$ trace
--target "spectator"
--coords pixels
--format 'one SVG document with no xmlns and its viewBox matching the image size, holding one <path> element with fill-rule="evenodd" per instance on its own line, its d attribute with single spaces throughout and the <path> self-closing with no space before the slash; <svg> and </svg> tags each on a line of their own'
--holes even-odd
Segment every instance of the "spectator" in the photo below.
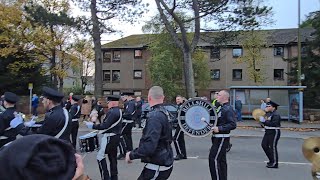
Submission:
<svg viewBox="0 0 320 180">
<path fill-rule="evenodd" d="M 261 100 L 261 104 L 260 109 L 264 110 L 265 112 L 266 104 L 265 102 L 262 98 Z"/>
<path fill-rule="evenodd" d="M 241 113 L 242 109 L 242 103 L 240 99 L 239 100 L 239 96 L 236 96 L 235 107 L 237 114 L 237 118 L 238 122 L 241 122 L 242 120 L 242 111 Z"/>
<path fill-rule="evenodd" d="M 86 120 L 86 117 L 89 117 L 91 110 L 91 99 L 87 96 L 83 99 L 81 107 L 81 115 L 83 116 L 83 120 Z"/>
<path fill-rule="evenodd" d="M 141 123 L 142 107 L 142 101 L 140 96 L 136 97 L 136 105 L 135 103 L 136 108 L 134 116 L 134 121 L 135 119 L 136 126 L 138 126 L 138 128 L 142 128 Z"/>
<path fill-rule="evenodd" d="M 39 103 L 39 99 L 37 95 L 38 94 L 33 94 L 32 101 L 32 113 L 35 118 L 39 117 L 38 116 L 37 108 L 38 108 Z"/>
</svg>

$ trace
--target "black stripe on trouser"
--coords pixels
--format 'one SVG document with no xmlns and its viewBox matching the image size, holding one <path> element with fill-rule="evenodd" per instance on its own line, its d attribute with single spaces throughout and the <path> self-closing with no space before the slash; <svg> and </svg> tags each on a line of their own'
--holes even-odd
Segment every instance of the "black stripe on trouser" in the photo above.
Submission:
<svg viewBox="0 0 320 180">
<path fill-rule="evenodd" d="M 76 149 L 77 137 L 79 126 L 79 121 L 72 121 L 71 126 L 71 142 L 74 148 L 75 149 Z"/>
<path fill-rule="evenodd" d="M 226 150 L 228 146 L 230 138 L 228 137 L 223 138 L 217 137 L 212 137 L 212 144 L 209 155 L 209 164 L 210 172 L 212 180 L 227 180 L 227 165 L 226 154 Z"/>
<path fill-rule="evenodd" d="M 281 133 L 279 129 L 266 129 L 261 145 L 272 166 L 277 165 L 278 165 L 278 154 L 277 147 L 278 141 L 280 137 Z"/>
<path fill-rule="evenodd" d="M 187 157 L 186 150 L 184 135 L 184 133 L 179 126 L 178 126 L 175 131 L 175 133 L 173 139 L 174 144 L 176 151 L 177 155 L 180 154 L 181 154 L 186 157 Z"/>
<path fill-rule="evenodd" d="M 137 180 L 166 180 L 170 177 L 173 167 L 170 168 L 170 169 L 163 171 L 161 171 L 151 170 L 144 167 L 144 168 L 141 173 Z"/>
</svg>

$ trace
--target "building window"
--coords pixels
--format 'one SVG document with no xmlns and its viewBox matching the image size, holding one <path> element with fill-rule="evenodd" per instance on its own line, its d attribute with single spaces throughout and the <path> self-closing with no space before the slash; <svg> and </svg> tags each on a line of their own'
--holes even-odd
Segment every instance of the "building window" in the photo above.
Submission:
<svg viewBox="0 0 320 180">
<path fill-rule="evenodd" d="M 120 58 L 121 57 L 120 53 L 121 55 L 120 51 L 113 51 L 113 61 L 118 61 L 116 62 L 120 61 Z"/>
<path fill-rule="evenodd" d="M 112 73 L 112 82 L 115 83 L 119 83 L 120 81 L 120 70 L 113 70 Z"/>
<path fill-rule="evenodd" d="M 255 69 L 256 72 L 260 72 L 260 69 Z"/>
<path fill-rule="evenodd" d="M 120 91 L 118 90 L 113 90 L 112 93 L 112 95 L 120 95 Z"/>
<path fill-rule="evenodd" d="M 210 70 L 210 73 L 211 79 L 215 80 L 219 80 L 220 78 L 220 69 L 214 69 Z"/>
<path fill-rule="evenodd" d="M 103 93 L 104 97 L 106 95 L 111 95 L 111 91 L 109 90 L 104 90 Z"/>
<path fill-rule="evenodd" d="M 111 62 L 111 52 L 109 51 L 105 52 L 103 54 L 103 62 Z"/>
<path fill-rule="evenodd" d="M 233 69 L 233 75 L 232 73 L 233 80 L 242 80 L 242 69 Z"/>
<path fill-rule="evenodd" d="M 284 54 L 284 47 L 274 47 L 274 56 L 283 56 Z"/>
<path fill-rule="evenodd" d="M 137 59 L 142 58 L 142 50 L 134 50 L 134 58 Z"/>
<path fill-rule="evenodd" d="M 220 48 L 218 47 L 214 47 L 210 49 L 210 59 L 220 59 Z"/>
<path fill-rule="evenodd" d="M 110 70 L 103 70 L 103 81 L 107 81 L 110 82 L 111 78 L 110 74 Z"/>
<path fill-rule="evenodd" d="M 284 80 L 284 69 L 274 69 L 274 80 Z"/>
<path fill-rule="evenodd" d="M 233 48 L 233 57 L 236 57 L 234 58 L 239 57 L 243 55 L 243 49 L 241 48 Z"/>
<path fill-rule="evenodd" d="M 141 96 L 142 94 L 142 92 L 140 91 L 134 91 L 134 96 Z"/>
<path fill-rule="evenodd" d="M 142 79 L 142 70 L 134 70 L 133 73 L 133 78 L 136 79 Z"/>
</svg>

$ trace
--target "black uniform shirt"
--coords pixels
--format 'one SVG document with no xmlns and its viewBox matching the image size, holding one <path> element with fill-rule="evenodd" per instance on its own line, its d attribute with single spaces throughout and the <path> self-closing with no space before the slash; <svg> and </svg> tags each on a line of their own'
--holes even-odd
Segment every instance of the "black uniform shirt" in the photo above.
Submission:
<svg viewBox="0 0 320 180">
<path fill-rule="evenodd" d="M 46 114 L 44 119 L 43 124 L 35 133 L 40 134 L 45 134 L 51 136 L 56 136 L 63 128 L 65 124 L 65 117 L 63 109 L 60 105 L 58 105 L 49 110 Z M 66 128 L 62 134 L 59 139 L 62 139 L 70 142 L 71 126 L 72 120 L 68 112 L 69 118 L 69 120 Z M 30 129 L 31 128 L 25 127 L 22 122 L 17 128 L 22 129 L 18 132 L 22 135 L 34 134 L 33 133 Z"/>
<path fill-rule="evenodd" d="M 95 124 L 93 125 L 93 129 L 102 130 L 108 130 L 104 133 L 110 133 L 121 134 L 122 123 L 121 112 L 121 111 L 119 107 L 113 107 L 108 110 L 108 111 L 105 118 L 101 124 Z M 117 123 L 119 120 L 120 118 L 120 122 L 118 123 Z"/>
<path fill-rule="evenodd" d="M 217 126 L 219 129 L 219 133 L 217 134 L 229 134 L 231 130 L 235 129 L 237 125 L 236 122 L 235 112 L 234 111 L 232 107 L 229 103 L 222 104 L 220 112 L 218 113 L 218 119 Z M 220 115 L 222 116 L 219 117 L 219 115 Z"/>
<path fill-rule="evenodd" d="M 9 107 L 11 108 L 7 108 L 4 112 L 0 114 L 0 136 L 4 136 L 13 138 L 17 135 L 15 129 L 5 130 L 10 127 L 10 121 L 15 118 L 14 113 L 17 110 L 13 107 Z"/>
<path fill-rule="evenodd" d="M 171 160 L 173 163 L 173 157 L 171 145 L 172 137 L 172 128 L 170 123 L 169 123 L 167 115 L 159 110 L 161 105 L 156 105 L 152 107 L 149 113 L 145 128 L 143 130 L 142 136 L 139 143 L 139 147 L 133 150 L 130 154 L 130 160 L 137 159 L 141 158 L 143 162 L 156 164 L 159 165 L 172 165 Z M 164 151 L 165 149 L 165 153 L 161 153 Z"/>
<path fill-rule="evenodd" d="M 132 100 L 125 102 L 124 107 L 124 109 L 123 118 L 127 120 L 132 120 L 133 116 L 135 112 L 135 101 L 133 98 Z"/>
<path fill-rule="evenodd" d="M 270 120 L 267 120 L 264 122 L 262 123 L 266 126 L 273 127 L 280 127 L 281 125 L 281 117 L 279 113 L 276 110 L 272 112 L 269 115 L 268 119 L 270 118 Z"/>
<path fill-rule="evenodd" d="M 80 105 L 77 103 L 76 103 L 72 105 L 70 110 L 70 114 L 73 120 L 74 119 L 79 119 L 81 114 L 80 109 Z"/>
</svg>

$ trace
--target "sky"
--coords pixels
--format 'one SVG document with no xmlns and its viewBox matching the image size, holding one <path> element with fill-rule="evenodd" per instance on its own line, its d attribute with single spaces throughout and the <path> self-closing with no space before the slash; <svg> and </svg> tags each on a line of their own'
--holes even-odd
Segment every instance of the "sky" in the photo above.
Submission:
<svg viewBox="0 0 320 180">
<path fill-rule="evenodd" d="M 298 0 L 265 0 L 266 4 L 273 8 L 273 17 L 274 23 L 267 27 L 263 27 L 263 29 L 273 29 L 294 28 L 298 28 Z M 115 21 L 114 24 L 117 28 L 122 30 L 124 32 L 120 34 L 112 34 L 114 35 L 104 34 L 102 36 L 102 44 L 134 34 L 141 34 L 143 33 L 141 29 L 144 23 L 143 22 L 150 19 L 154 15 L 157 13 L 156 5 L 153 0 L 143 0 L 144 2 L 148 2 L 150 5 L 150 10 L 144 17 L 140 19 L 140 23 L 136 23 L 133 25 L 120 23 Z M 311 12 L 315 11 L 320 10 L 320 0 L 301 0 L 301 21 L 305 20 L 307 15 Z"/>
</svg>

